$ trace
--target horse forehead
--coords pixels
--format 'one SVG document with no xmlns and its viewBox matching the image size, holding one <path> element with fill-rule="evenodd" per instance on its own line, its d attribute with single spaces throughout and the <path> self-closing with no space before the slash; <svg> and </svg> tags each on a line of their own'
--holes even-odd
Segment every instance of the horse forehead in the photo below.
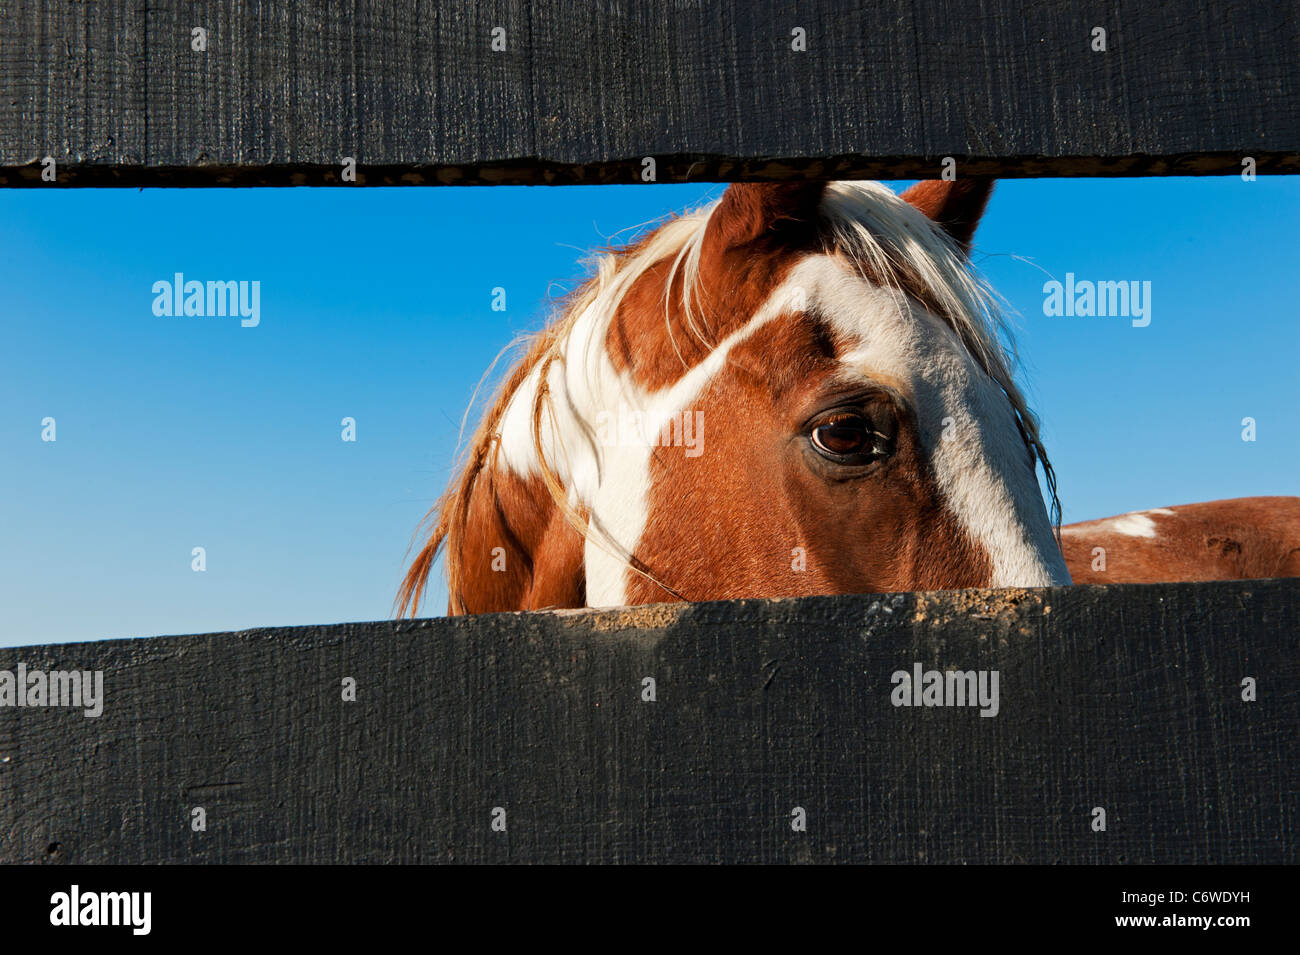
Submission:
<svg viewBox="0 0 1300 955">
<path fill-rule="evenodd" d="M 820 322 L 825 323 L 838 345 L 837 356 L 844 370 L 882 381 L 920 404 L 919 412 L 938 402 L 940 394 L 959 388 L 969 402 L 971 389 L 982 390 L 985 401 L 992 399 L 991 379 L 979 372 L 977 364 L 950 327 L 899 289 L 874 283 L 831 255 L 815 255 L 802 260 L 774 296 L 804 301 Z"/>
</svg>

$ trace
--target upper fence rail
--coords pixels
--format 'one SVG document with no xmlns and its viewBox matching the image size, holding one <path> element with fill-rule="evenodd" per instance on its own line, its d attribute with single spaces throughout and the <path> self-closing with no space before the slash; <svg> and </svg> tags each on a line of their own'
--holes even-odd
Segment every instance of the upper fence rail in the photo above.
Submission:
<svg viewBox="0 0 1300 955">
<path fill-rule="evenodd" d="M 1010 176 L 1226 174 L 1250 162 L 1259 173 L 1300 173 L 1300 12 L 1289 2 L 1052 3 L 817 0 L 811 3 L 751 2 L 576 3 L 569 0 L 494 0 L 471 4 L 363 0 L 357 4 L 212 2 L 153 5 L 127 0 L 19 0 L 0 11 L 0 186 L 77 186 L 580 183 L 788 178 L 937 178 L 947 157 L 965 174 Z"/>
</svg>

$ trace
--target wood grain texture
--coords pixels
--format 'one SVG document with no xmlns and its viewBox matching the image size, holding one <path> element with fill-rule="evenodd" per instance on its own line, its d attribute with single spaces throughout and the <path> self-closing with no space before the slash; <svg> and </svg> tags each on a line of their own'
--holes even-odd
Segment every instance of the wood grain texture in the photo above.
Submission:
<svg viewBox="0 0 1300 955">
<path fill-rule="evenodd" d="M 917 862 L 1216 863 L 1297 861 L 1300 580 L 812 598 L 326 626 L 0 650 L 0 667 L 103 669 L 107 702 L 98 720 L 68 710 L 0 708 L 0 862 Z M 890 675 L 917 662 L 928 668 L 995 669 L 1000 673 L 1000 714 L 982 719 L 974 709 L 894 707 Z M 188 821 L 195 805 L 207 809 L 208 831 L 192 832 Z M 1242 702 L 1240 681 L 1258 679 L 1259 700 Z M 791 831 L 793 807 L 807 810 L 807 832 Z M 489 828 L 493 807 L 506 808 L 507 831 Z M 358 680 L 358 701 L 342 701 L 341 681 Z M 1108 811 L 1106 832 L 1089 827 L 1097 805 Z M 645 676 L 657 681 L 657 701 L 640 700 Z"/>
<path fill-rule="evenodd" d="M 143 117 L 147 82 L 142 54 L 145 20 L 139 4 L 128 0 L 106 0 L 102 3 L 20 2 L 0 4 L 0 171 L 9 180 L 40 182 L 40 160 L 49 154 L 67 168 L 132 169 L 141 167 L 145 160 Z"/>
<path fill-rule="evenodd" d="M 80 0 L 13 0 L 0 13 L 0 186 L 40 185 L 40 158 L 54 156 L 62 185 L 339 185 L 342 157 L 357 158 L 362 184 L 639 182 L 643 157 L 655 157 L 659 181 L 785 178 L 935 178 L 943 156 L 956 157 L 960 173 L 1003 176 L 1233 174 L 1250 155 L 1263 173 L 1300 173 L 1300 17 L 1294 4 L 1191 0 L 1021 3 L 1010 0 L 917 0 L 778 2 L 487 0 L 475 4 L 362 0 L 349 5 L 225 0 L 148 5 Z M 190 30 L 208 29 L 208 51 L 190 49 Z M 1091 50 L 1091 30 L 1107 29 L 1107 51 Z M 491 50 L 493 27 L 506 30 L 506 50 Z M 806 52 L 790 48 L 795 28 L 806 31 Z"/>
</svg>

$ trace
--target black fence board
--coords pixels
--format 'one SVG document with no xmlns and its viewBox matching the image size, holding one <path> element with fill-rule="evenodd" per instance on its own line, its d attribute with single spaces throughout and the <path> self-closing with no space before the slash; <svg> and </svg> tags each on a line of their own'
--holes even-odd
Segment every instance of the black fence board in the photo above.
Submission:
<svg viewBox="0 0 1300 955">
<path fill-rule="evenodd" d="M 1006 0 L 751 2 L 578 3 L 573 0 L 495 0 L 472 4 L 364 0 L 351 4 L 220 1 L 157 5 L 19 0 L 0 13 L 0 185 L 40 185 L 40 160 L 55 157 L 63 185 L 253 185 L 340 184 L 343 157 L 356 158 L 362 184 L 638 182 L 644 157 L 656 158 L 658 181 L 815 177 L 935 178 L 944 157 L 954 157 L 963 173 L 1019 176 L 1237 173 L 1249 155 L 1262 173 L 1300 172 L 1300 14 L 1292 3 L 1174 1 L 1017 3 Z M 190 30 L 208 29 L 208 51 L 192 51 Z M 1091 49 L 1094 26 L 1107 30 L 1105 52 Z M 505 29 L 505 50 L 491 48 L 495 27 Z M 806 51 L 792 49 L 794 29 L 805 31 Z"/>
<path fill-rule="evenodd" d="M 1296 729 L 1300 724 L 1300 580 L 812 598 L 308 627 L 0 650 L 0 669 L 102 669 L 107 703 L 97 719 L 66 709 L 0 707 L 0 862 L 975 862 L 1160 863 L 1294 862 L 1300 779 Z M 919 662 L 926 668 L 1000 671 L 999 714 L 985 719 L 975 708 L 894 707 L 890 674 Z M 1243 702 L 1241 680 L 1258 680 L 1258 701 Z M 342 679 L 357 679 L 357 702 L 342 700 Z M 191 812 L 206 809 L 207 831 L 192 831 Z M 490 828 L 495 807 L 506 809 L 506 831 Z M 656 701 L 641 700 L 645 677 L 656 680 Z M 1107 811 L 1106 831 L 1091 828 L 1096 806 Z M 791 828 L 796 806 L 806 811 L 807 831 Z"/>
<path fill-rule="evenodd" d="M 0 184 L 40 183 L 40 160 L 50 155 L 60 163 L 98 170 L 111 183 L 113 170 L 137 169 L 145 162 L 144 125 L 137 120 L 145 114 L 146 67 L 144 57 L 145 18 L 140 4 L 129 0 L 105 0 L 101 3 L 6 2 L 0 9 Z"/>
</svg>

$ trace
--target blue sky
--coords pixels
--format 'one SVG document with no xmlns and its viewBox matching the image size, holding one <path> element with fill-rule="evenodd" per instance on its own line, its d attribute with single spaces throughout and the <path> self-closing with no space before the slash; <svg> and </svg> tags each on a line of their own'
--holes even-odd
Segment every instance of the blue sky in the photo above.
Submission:
<svg viewBox="0 0 1300 955">
<path fill-rule="evenodd" d="M 583 253 L 626 229 L 717 196 L 722 185 L 594 187 L 221 190 L 8 190 L 0 200 L 0 646 L 388 617 L 411 532 L 449 478 L 460 415 L 484 369 L 515 334 L 541 326 L 551 298 L 574 286 Z M 1296 233 L 1300 227 L 1300 178 L 1004 181 L 977 236 L 976 263 L 1013 307 L 1025 382 L 1055 464 L 1066 522 L 1166 504 L 1248 495 L 1300 493 L 1300 328 Z M 237 319 L 155 317 L 152 285 L 180 271 L 190 278 L 259 280 L 261 324 L 243 329 Z M 1134 329 L 1126 318 L 1044 317 L 1042 283 L 1069 272 L 1079 279 L 1151 281 L 1152 324 Z M 339 440 L 345 415 L 357 421 L 357 442 Z M 1257 419 L 1257 441 L 1241 441 L 1241 419 Z M 194 546 L 206 548 L 207 571 L 190 570 Z M 492 311 L 492 289 L 506 288 L 507 311 Z M 45 417 L 56 418 L 57 441 L 40 440 Z M 445 591 L 437 591 L 427 612 L 441 612 Z"/>
</svg>

